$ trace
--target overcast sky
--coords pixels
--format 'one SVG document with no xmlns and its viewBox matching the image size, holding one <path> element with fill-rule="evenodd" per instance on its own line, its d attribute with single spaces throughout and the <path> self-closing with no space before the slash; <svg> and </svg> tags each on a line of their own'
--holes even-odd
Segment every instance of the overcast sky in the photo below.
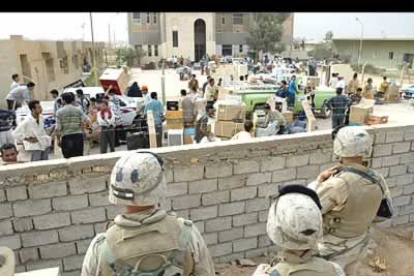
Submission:
<svg viewBox="0 0 414 276">
<path fill-rule="evenodd" d="M 334 37 L 350 37 L 360 36 L 361 27 L 355 19 L 357 16 L 363 24 L 364 28 L 364 36 L 391 36 L 414 37 L 414 13 L 295 13 L 294 37 L 313 39 L 322 39 L 325 33 L 330 30 L 334 33 Z M 48 39 L 52 40 L 67 39 L 80 39 L 91 40 L 91 31 L 89 13 L 0 13 L 0 39 L 7 39 L 12 34 L 19 34 L 31 39 Z M 116 41 L 127 41 L 127 24 L 126 13 L 93 13 L 94 36 L 97 41 L 108 41 L 108 25 L 110 22 L 111 28 L 111 41 L 113 40 L 114 32 Z"/>
</svg>

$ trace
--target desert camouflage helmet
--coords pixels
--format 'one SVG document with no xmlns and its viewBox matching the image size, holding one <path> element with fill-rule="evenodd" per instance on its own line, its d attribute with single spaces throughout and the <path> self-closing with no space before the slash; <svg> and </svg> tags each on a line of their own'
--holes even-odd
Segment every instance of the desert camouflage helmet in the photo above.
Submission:
<svg viewBox="0 0 414 276">
<path fill-rule="evenodd" d="M 322 217 L 320 209 L 312 198 L 307 195 L 299 193 L 288 193 L 277 198 L 275 202 L 271 205 L 269 212 L 267 226 L 267 234 L 272 241 L 283 248 L 294 250 L 304 250 L 314 248 L 318 240 L 322 235 Z"/>
<path fill-rule="evenodd" d="M 336 156 L 343 157 L 347 157 L 364 156 L 370 153 L 372 145 L 372 140 L 370 136 L 367 132 L 363 127 L 355 126 L 349 126 L 340 129 L 336 135 L 334 142 L 334 152 Z"/>
<path fill-rule="evenodd" d="M 161 158 L 152 153 L 144 152 L 134 152 L 124 156 L 119 159 L 113 168 L 110 181 L 109 198 L 110 202 L 117 205 L 144 206 L 155 205 L 162 202 L 165 197 L 166 191 L 166 181 L 162 165 L 163 162 Z"/>
<path fill-rule="evenodd" d="M 15 257 L 14 253 L 10 248 L 4 247 L 0 247 L 0 275 L 3 276 L 13 276 L 15 271 Z"/>
</svg>

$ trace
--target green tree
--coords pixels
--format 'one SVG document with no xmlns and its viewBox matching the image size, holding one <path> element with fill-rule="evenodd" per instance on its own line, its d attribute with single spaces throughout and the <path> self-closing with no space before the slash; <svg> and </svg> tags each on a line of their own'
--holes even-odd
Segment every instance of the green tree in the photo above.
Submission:
<svg viewBox="0 0 414 276">
<path fill-rule="evenodd" d="M 251 23 L 249 35 L 246 41 L 251 51 L 253 51 L 257 60 L 259 51 L 268 52 L 272 54 L 279 53 L 283 51 L 285 47 L 281 42 L 283 31 L 283 22 L 289 17 L 290 13 L 252 13 L 253 19 Z"/>
<path fill-rule="evenodd" d="M 140 64 L 141 58 L 145 55 L 145 51 L 142 51 L 144 50 L 138 48 L 134 50 L 132 47 L 124 46 L 122 47 L 118 47 L 116 50 L 116 64 L 120 66 L 125 64 L 128 66 L 132 66 L 136 64 Z"/>
</svg>

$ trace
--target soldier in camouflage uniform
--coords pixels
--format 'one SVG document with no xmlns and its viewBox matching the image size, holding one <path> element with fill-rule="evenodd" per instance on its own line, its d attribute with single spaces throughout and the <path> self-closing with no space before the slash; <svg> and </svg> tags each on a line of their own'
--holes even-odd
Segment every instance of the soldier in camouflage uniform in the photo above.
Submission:
<svg viewBox="0 0 414 276">
<path fill-rule="evenodd" d="M 114 204 L 125 206 L 125 212 L 115 217 L 113 225 L 104 233 L 98 234 L 92 241 L 86 253 L 82 269 L 82 276 L 156 276 L 160 275 L 167 276 L 180 275 L 185 276 L 194 275 L 215 276 L 214 266 L 206 245 L 200 233 L 191 221 L 176 217 L 174 214 L 168 214 L 158 206 L 165 199 L 166 189 L 166 182 L 163 169 L 163 159 L 151 152 L 137 152 L 121 157 L 115 165 L 111 175 L 110 184 L 109 201 Z"/>
<path fill-rule="evenodd" d="M 277 245 L 281 246 L 282 250 L 277 257 L 278 263 L 270 266 L 263 264 L 260 265 L 253 276 L 346 276 L 339 265 L 315 256 L 314 255 L 318 240 L 322 235 L 322 217 L 320 209 L 321 205 L 316 193 L 312 190 L 299 185 L 288 185 L 280 188 L 276 200 L 270 207 L 267 224 L 267 233 L 270 239 Z"/>
<path fill-rule="evenodd" d="M 368 133 L 361 127 L 348 126 L 340 129 L 334 140 L 334 152 L 340 159 L 341 166 L 330 169 L 319 175 L 317 180 L 308 185 L 316 191 L 321 201 L 324 226 L 324 235 L 318 247 L 320 256 L 337 263 L 343 267 L 347 276 L 356 276 L 359 260 L 364 257 L 369 240 L 369 228 L 375 220 L 381 221 L 392 216 L 391 196 L 383 176 L 365 166 L 364 156 L 370 153 L 372 141 Z M 382 202 L 388 207 L 389 215 L 383 215 L 381 211 L 383 206 Z"/>
</svg>

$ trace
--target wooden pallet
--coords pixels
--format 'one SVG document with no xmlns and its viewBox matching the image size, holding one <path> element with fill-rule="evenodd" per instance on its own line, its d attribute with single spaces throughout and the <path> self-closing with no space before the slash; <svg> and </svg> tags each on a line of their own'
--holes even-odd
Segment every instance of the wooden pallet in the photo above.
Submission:
<svg viewBox="0 0 414 276">
<path fill-rule="evenodd" d="M 154 119 L 152 111 L 148 111 L 147 116 L 149 136 L 150 148 L 157 148 L 157 143 L 155 127 Z"/>
</svg>

